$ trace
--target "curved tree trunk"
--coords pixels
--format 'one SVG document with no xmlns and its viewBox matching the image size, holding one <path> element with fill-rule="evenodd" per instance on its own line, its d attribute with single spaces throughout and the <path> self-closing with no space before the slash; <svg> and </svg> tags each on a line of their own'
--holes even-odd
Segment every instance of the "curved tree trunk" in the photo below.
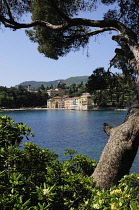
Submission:
<svg viewBox="0 0 139 210">
<path fill-rule="evenodd" d="M 93 174 L 94 181 L 96 181 L 97 186 L 105 189 L 109 189 L 112 186 L 118 183 L 118 182 L 125 174 L 129 174 L 129 172 L 137 152 L 139 143 L 139 116 L 138 111 L 137 113 L 128 118 L 128 120 L 118 127 L 112 128 L 107 124 L 103 125 L 105 130 L 110 136 L 109 140 L 104 149 L 99 162 Z"/>
<path fill-rule="evenodd" d="M 135 95 L 131 106 L 128 112 L 125 120 L 124 123 L 119 126 L 115 127 L 112 127 L 105 123 L 104 124 L 104 131 L 108 134 L 109 138 L 109 139 L 103 151 L 98 164 L 92 176 L 95 182 L 96 182 L 96 186 L 106 189 L 108 189 L 112 186 L 118 184 L 118 182 L 124 175 L 129 174 L 129 172 L 135 157 L 138 150 L 139 142 L 139 75 L 138 77 L 135 86 Z M 137 43 L 133 45 L 132 41 L 130 45 L 129 43 L 126 47 L 128 46 L 128 50 L 133 54 L 128 59 L 128 61 L 132 66 L 137 73 L 139 72 L 139 46 Z"/>
</svg>

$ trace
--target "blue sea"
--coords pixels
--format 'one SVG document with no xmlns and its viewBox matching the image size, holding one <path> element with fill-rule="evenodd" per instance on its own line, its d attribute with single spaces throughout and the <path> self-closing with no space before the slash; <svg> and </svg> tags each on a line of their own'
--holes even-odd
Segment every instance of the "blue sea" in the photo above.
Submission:
<svg viewBox="0 0 139 210">
<path fill-rule="evenodd" d="M 58 154 L 60 162 L 68 158 L 64 156 L 65 149 L 70 148 L 78 152 L 78 154 L 88 155 L 90 158 L 98 161 L 102 152 L 104 147 L 108 141 L 108 137 L 103 130 L 103 123 L 106 122 L 111 125 L 114 126 L 120 125 L 123 122 L 126 115 L 126 111 L 76 111 L 72 110 L 68 111 L 64 110 L 27 110 L 29 111 L 23 110 L 25 111 L 8 111 L 1 113 L 12 117 L 15 122 L 21 122 L 25 123 L 32 128 L 32 132 L 34 133 L 35 137 L 30 137 L 30 141 L 31 141 L 43 148 L 47 148 L 51 151 L 55 151 L 56 154 Z M 139 173 L 139 155 L 138 153 L 131 169 L 131 172 Z M 24 138 L 23 143 L 28 142 Z"/>
</svg>

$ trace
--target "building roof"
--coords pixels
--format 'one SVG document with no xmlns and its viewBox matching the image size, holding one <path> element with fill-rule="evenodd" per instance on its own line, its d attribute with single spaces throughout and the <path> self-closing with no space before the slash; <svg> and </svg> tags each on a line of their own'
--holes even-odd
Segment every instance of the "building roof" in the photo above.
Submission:
<svg viewBox="0 0 139 210">
<path fill-rule="evenodd" d="M 54 99 L 61 99 L 63 98 L 59 96 L 55 96 L 55 97 L 52 98 Z"/>
</svg>

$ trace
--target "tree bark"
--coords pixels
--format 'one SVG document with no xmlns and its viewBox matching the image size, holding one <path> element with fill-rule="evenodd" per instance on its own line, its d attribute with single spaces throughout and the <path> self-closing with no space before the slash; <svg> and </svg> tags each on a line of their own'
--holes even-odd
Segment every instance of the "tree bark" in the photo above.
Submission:
<svg viewBox="0 0 139 210">
<path fill-rule="evenodd" d="M 97 166 L 92 176 L 93 176 L 95 183 L 96 181 L 96 186 L 106 189 L 108 189 L 114 185 L 118 184 L 118 182 L 124 175 L 129 174 L 129 172 L 137 152 L 139 143 L 139 118 L 138 114 L 133 114 L 128 120 L 121 125 L 114 128 L 107 128 L 108 129 L 107 133 L 111 135 L 102 153 L 101 157 Z M 105 124 L 104 129 L 109 126 Z"/>
<path fill-rule="evenodd" d="M 124 176 L 124 175 L 129 174 L 132 164 L 137 153 L 139 144 L 139 76 L 138 76 L 135 83 L 135 93 L 132 104 L 129 110 L 128 111 L 125 121 L 119 126 L 115 127 L 109 126 L 108 124 L 104 123 L 104 130 L 107 134 L 109 137 L 109 139 L 103 151 L 98 164 L 92 176 L 95 182 L 97 187 L 102 187 L 100 188 L 108 189 L 114 185 L 117 185 L 119 180 Z M 125 52 L 125 54 L 130 51 L 130 56 L 125 55 L 128 57 L 128 61 L 132 67 L 133 67 L 135 72 L 138 73 L 139 71 L 139 47 L 138 43 L 131 39 L 130 41 L 126 40 L 124 44 L 125 45 L 121 44 L 122 47 Z M 119 39 L 118 42 L 119 44 Z"/>
</svg>

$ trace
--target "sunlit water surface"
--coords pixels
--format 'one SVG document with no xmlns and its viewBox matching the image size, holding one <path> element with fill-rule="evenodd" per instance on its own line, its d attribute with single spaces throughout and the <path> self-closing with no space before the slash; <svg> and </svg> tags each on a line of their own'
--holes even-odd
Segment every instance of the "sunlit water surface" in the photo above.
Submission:
<svg viewBox="0 0 139 210">
<path fill-rule="evenodd" d="M 10 111 L 2 113 L 7 115 L 13 118 L 17 122 L 21 122 L 25 123 L 32 128 L 32 132 L 34 133 L 35 137 L 30 137 L 30 141 L 31 141 L 43 148 L 47 148 L 51 151 L 55 151 L 55 153 L 59 155 L 59 160 L 65 160 L 66 158 L 64 155 L 65 149 L 70 148 L 77 151 L 80 154 L 86 155 L 93 159 L 95 159 L 98 161 L 102 151 L 107 142 L 108 138 L 106 134 L 104 133 L 103 128 L 103 123 L 106 122 L 111 125 L 114 126 L 120 125 L 123 122 L 126 115 L 126 111 L 76 111 L 54 110 L 31 110 L 29 111 Z M 132 167 L 131 172 L 139 173 L 139 154 L 137 154 L 136 158 Z M 24 138 L 23 143 L 28 142 Z"/>
</svg>

